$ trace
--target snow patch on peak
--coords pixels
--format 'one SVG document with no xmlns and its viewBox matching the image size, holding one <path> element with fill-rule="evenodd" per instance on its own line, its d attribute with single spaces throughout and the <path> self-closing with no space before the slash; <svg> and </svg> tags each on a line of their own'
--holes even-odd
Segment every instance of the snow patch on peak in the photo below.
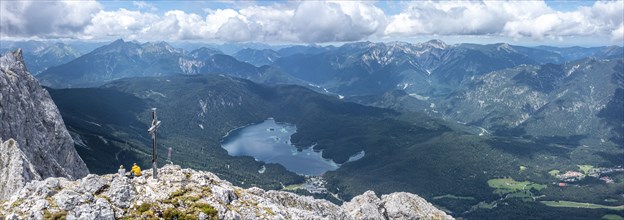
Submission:
<svg viewBox="0 0 624 220">
<path fill-rule="evenodd" d="M 412 93 L 408 94 L 408 95 L 422 101 L 425 101 L 429 99 L 429 97 L 420 95 L 416 93 Z"/>
<path fill-rule="evenodd" d="M 576 65 L 569 69 L 566 73 L 566 77 L 568 77 L 580 67 L 580 65 L 576 64 L 578 65 Z"/>
<path fill-rule="evenodd" d="M 516 51 L 516 50 L 512 48 L 509 44 L 505 43 L 500 44 L 497 48 L 497 51 L 504 51 L 510 53 L 515 53 Z"/>
<path fill-rule="evenodd" d="M 433 40 L 428 41 L 423 44 L 424 45 L 434 48 L 441 49 L 445 49 L 449 46 L 446 43 L 441 40 L 437 39 L 433 39 Z"/>
</svg>

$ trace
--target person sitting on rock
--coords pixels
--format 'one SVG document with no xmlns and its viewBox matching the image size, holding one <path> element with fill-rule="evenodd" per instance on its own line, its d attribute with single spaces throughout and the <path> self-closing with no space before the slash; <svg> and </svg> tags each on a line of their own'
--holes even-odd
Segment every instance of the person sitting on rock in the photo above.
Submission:
<svg viewBox="0 0 624 220">
<path fill-rule="evenodd" d="M 124 177 L 125 175 L 126 170 L 125 169 L 123 165 L 120 165 L 120 167 L 118 171 L 119 177 Z"/>
<path fill-rule="evenodd" d="M 132 168 L 131 171 L 131 175 L 135 177 L 137 177 L 141 176 L 141 168 L 135 163 L 134 163 Z"/>
</svg>

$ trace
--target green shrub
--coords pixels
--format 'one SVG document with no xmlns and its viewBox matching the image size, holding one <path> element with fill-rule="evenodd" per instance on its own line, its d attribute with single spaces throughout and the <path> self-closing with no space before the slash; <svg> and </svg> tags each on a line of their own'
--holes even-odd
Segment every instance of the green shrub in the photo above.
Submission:
<svg viewBox="0 0 624 220">
<path fill-rule="evenodd" d="M 177 198 L 173 198 L 169 199 L 166 199 L 161 202 L 169 204 L 176 206 L 176 207 L 179 206 L 179 199 Z"/>
<path fill-rule="evenodd" d="M 217 210 L 209 204 L 205 203 L 197 203 L 193 206 L 199 208 L 200 211 L 206 214 L 212 218 L 216 218 L 217 212 Z"/>
<path fill-rule="evenodd" d="M 11 208 L 13 208 L 17 207 L 22 204 L 23 200 L 21 199 L 19 199 L 17 200 L 11 204 Z"/>
<path fill-rule="evenodd" d="M 183 200 L 190 201 L 194 202 L 200 199 L 202 197 L 198 196 L 187 196 L 183 197 Z"/>
<path fill-rule="evenodd" d="M 169 208 L 164 211 L 163 214 L 164 219 L 169 220 L 171 220 L 175 218 L 180 219 L 181 215 L 180 211 L 179 211 L 175 208 Z"/>
<path fill-rule="evenodd" d="M 180 189 L 176 191 L 171 194 L 170 198 L 173 198 L 178 197 L 183 195 L 188 191 L 184 188 L 180 188 Z"/>
<path fill-rule="evenodd" d="M 186 214 L 183 219 L 186 220 L 199 220 L 198 216 L 194 214 Z"/>
<path fill-rule="evenodd" d="M 202 188 L 202 192 L 203 194 L 207 194 L 212 193 L 212 191 L 210 187 L 209 186 L 205 186 L 203 187 Z"/>
<path fill-rule="evenodd" d="M 59 211 L 61 212 L 56 212 L 51 214 L 51 218 L 49 219 L 54 220 L 65 220 L 67 215 L 67 212 L 64 210 Z"/>
<path fill-rule="evenodd" d="M 151 208 L 152 204 L 145 202 L 146 203 L 143 203 L 136 209 L 140 212 L 138 213 L 142 213 L 149 210 Z"/>
</svg>

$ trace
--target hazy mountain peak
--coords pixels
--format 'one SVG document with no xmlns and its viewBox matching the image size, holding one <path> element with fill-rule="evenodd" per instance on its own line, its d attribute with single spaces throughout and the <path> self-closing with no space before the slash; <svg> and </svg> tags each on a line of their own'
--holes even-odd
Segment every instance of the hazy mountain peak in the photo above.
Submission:
<svg viewBox="0 0 624 220">
<path fill-rule="evenodd" d="M 125 41 L 121 38 L 120 38 L 116 40 L 112 42 L 111 41 L 111 45 L 118 44 L 123 44 L 127 42 Z"/>
<path fill-rule="evenodd" d="M 217 49 L 205 47 L 200 47 L 200 48 L 193 50 L 188 54 L 194 58 L 205 58 L 212 55 L 217 54 L 223 54 L 223 52 Z"/>
<path fill-rule="evenodd" d="M 382 43 L 375 43 L 368 41 L 360 41 L 362 42 L 347 43 L 340 47 L 340 48 L 349 49 L 366 49 L 374 47 L 381 45 L 385 45 Z"/>
<path fill-rule="evenodd" d="M 166 42 L 162 41 L 159 42 L 148 42 L 141 45 L 141 48 L 145 50 L 147 52 L 168 53 L 181 53 L 182 51 L 178 49 L 175 48 Z"/>
<path fill-rule="evenodd" d="M 448 45 L 444 42 L 441 40 L 437 39 L 433 39 L 428 41 L 422 44 L 425 45 L 435 48 L 439 49 L 443 49 L 447 48 Z"/>
<path fill-rule="evenodd" d="M 504 51 L 512 53 L 516 53 L 517 51 L 513 49 L 513 47 L 506 43 L 502 43 L 498 44 L 498 45 L 496 49 L 499 51 Z"/>
<path fill-rule="evenodd" d="M 271 49 L 255 49 L 247 48 L 237 52 L 232 56 L 239 60 L 250 63 L 256 66 L 260 66 L 267 65 L 271 64 L 281 57 L 281 55 L 275 51 Z"/>
<path fill-rule="evenodd" d="M 132 50 L 136 49 L 140 47 L 140 44 L 134 42 L 126 41 L 122 40 L 124 39 L 118 39 L 109 44 L 103 46 L 95 49 L 93 52 L 96 53 L 101 53 L 118 52 L 126 50 Z"/>
</svg>

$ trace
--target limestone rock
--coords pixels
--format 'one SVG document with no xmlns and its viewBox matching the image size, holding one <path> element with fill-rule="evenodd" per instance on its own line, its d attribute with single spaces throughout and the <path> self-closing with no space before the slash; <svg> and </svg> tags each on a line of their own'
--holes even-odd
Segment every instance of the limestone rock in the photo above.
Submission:
<svg viewBox="0 0 624 220">
<path fill-rule="evenodd" d="M 402 192 L 397 192 L 387 195 L 383 195 L 381 198 L 387 213 L 387 218 L 390 219 L 454 219 L 442 211 L 436 208 L 430 203 L 424 199 L 416 195 L 408 193 Z"/>
<path fill-rule="evenodd" d="M 64 178 L 50 178 L 40 181 L 31 181 L 7 201 L 0 204 L 0 219 L 40 219 L 53 216 L 69 219 L 118 219 L 127 218 L 136 219 L 157 218 L 161 219 L 177 217 L 204 219 L 333 219 L 452 219 L 452 217 L 437 209 L 420 197 L 409 193 L 395 193 L 378 198 L 373 191 L 369 191 L 339 206 L 327 201 L 288 192 L 270 190 L 266 191 L 258 188 L 243 189 L 221 179 L 209 172 L 183 169 L 178 166 L 167 165 L 159 170 L 159 179 L 153 179 L 150 172 L 146 172 L 143 176 L 131 179 L 111 174 L 102 176 L 91 175 L 72 182 Z"/>
<path fill-rule="evenodd" d="M 134 198 L 134 191 L 130 179 L 121 177 L 122 178 L 114 178 L 111 184 L 110 188 L 105 195 L 108 196 L 113 204 L 114 205 L 120 208 L 128 208 L 132 199 Z"/>
<path fill-rule="evenodd" d="M 80 190 L 83 192 L 91 193 L 92 194 L 97 192 L 101 189 L 106 186 L 106 180 L 103 179 L 98 176 L 93 174 L 88 174 L 85 178 L 81 179 L 80 184 Z"/>
<path fill-rule="evenodd" d="M 350 216 L 356 219 L 385 219 L 386 213 L 384 206 L 381 200 L 377 197 L 373 191 L 368 191 L 363 194 L 355 197 L 349 202 L 343 203 L 342 207 Z"/>
<path fill-rule="evenodd" d="M 32 180 L 39 180 L 49 177 L 66 177 L 70 179 L 81 178 L 88 174 L 88 169 L 74 148 L 74 144 L 57 108 L 47 91 L 40 86 L 37 81 L 26 69 L 22 56 L 22 51 L 19 49 L 14 52 L 8 52 L 0 57 L 0 138 L 9 139 L 8 143 L 0 144 L 0 164 L 5 165 L 0 167 L 0 199 L 7 198 L 20 187 Z"/>
<path fill-rule="evenodd" d="M 22 187 L 29 181 L 33 179 L 41 179 L 34 167 L 29 163 L 24 153 L 20 148 L 15 140 L 11 139 L 4 142 L 3 143 L 0 137 L 0 198 L 6 198 L 10 193 L 18 191 Z"/>
</svg>

